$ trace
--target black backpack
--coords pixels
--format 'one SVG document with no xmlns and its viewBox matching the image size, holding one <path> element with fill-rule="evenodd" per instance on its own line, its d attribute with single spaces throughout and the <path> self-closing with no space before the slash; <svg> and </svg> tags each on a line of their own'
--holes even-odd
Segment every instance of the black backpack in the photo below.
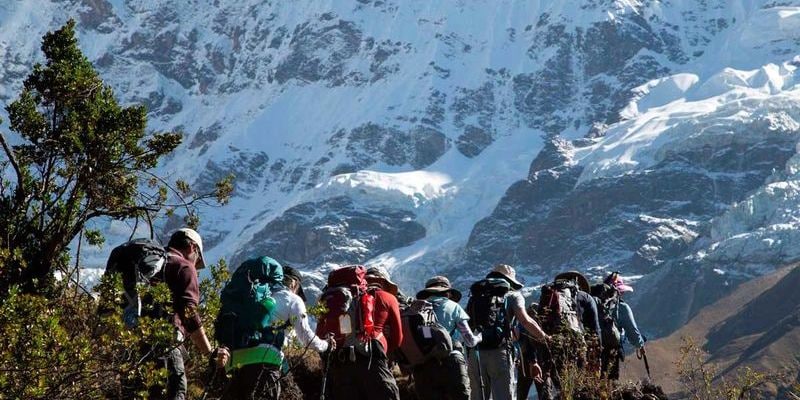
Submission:
<svg viewBox="0 0 800 400">
<path fill-rule="evenodd" d="M 511 338 L 511 320 L 513 316 L 508 316 L 506 304 L 506 297 L 511 289 L 510 284 L 504 278 L 488 278 L 474 283 L 470 289 L 470 297 L 467 304 L 466 310 L 470 318 L 469 327 L 482 333 L 482 340 L 478 345 L 478 349 L 496 349 L 508 343 Z"/>
<path fill-rule="evenodd" d="M 452 352 L 454 348 L 450 332 L 437 322 L 436 315 L 433 308 L 433 304 L 424 300 L 414 300 L 410 304 L 401 306 L 401 323 L 403 331 L 403 340 L 398 351 L 398 360 L 401 364 L 413 367 L 424 363 L 432 359 L 443 360 Z"/>
<path fill-rule="evenodd" d="M 622 345 L 621 333 L 616 323 L 616 318 L 619 311 L 619 304 L 621 300 L 615 289 L 606 284 L 601 284 L 593 286 L 592 291 L 597 303 L 599 321 L 601 330 L 601 338 L 604 349 L 620 349 Z"/>
<path fill-rule="evenodd" d="M 112 250 L 106 265 L 105 274 L 120 274 L 124 291 L 123 318 L 127 326 L 135 326 L 138 319 L 142 314 L 142 308 L 143 302 L 137 291 L 136 284 L 151 284 L 155 282 L 164 280 L 164 267 L 167 261 L 167 250 L 154 240 L 141 238 L 129 241 L 118 246 Z"/>
<path fill-rule="evenodd" d="M 542 327 L 545 332 L 550 335 L 560 333 L 566 329 L 579 333 L 583 332 L 581 317 L 578 313 L 579 308 L 577 302 L 578 285 L 573 281 L 569 280 L 556 280 L 556 281 L 541 288 L 541 293 L 537 312 L 542 320 Z"/>
</svg>

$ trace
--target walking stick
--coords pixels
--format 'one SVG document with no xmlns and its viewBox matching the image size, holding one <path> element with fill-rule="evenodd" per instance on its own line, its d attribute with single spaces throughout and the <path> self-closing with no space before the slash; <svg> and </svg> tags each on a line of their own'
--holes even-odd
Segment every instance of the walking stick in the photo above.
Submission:
<svg viewBox="0 0 800 400">
<path fill-rule="evenodd" d="M 651 376 L 650 369 L 646 353 L 641 353 L 641 354 L 637 351 L 636 355 L 638 359 L 643 360 L 646 370 L 648 378 L 648 380 L 652 380 Z"/>
<path fill-rule="evenodd" d="M 331 363 L 331 356 L 333 351 L 329 349 L 326 359 L 325 371 L 322 382 L 321 389 L 320 400 L 325 400 L 326 394 L 327 379 Z M 328 337 L 329 340 L 332 336 L 330 333 Z"/>
<path fill-rule="evenodd" d="M 215 363 L 216 354 L 216 349 L 211 359 L 210 358 L 208 369 L 210 370 L 206 373 L 210 376 L 205 384 L 204 389 L 201 400 L 206 400 L 210 386 L 212 388 L 218 374 L 218 369 Z"/>
<path fill-rule="evenodd" d="M 477 372 L 478 372 L 480 388 L 481 392 L 481 399 L 483 400 L 487 399 L 486 395 L 485 394 L 485 386 L 483 377 L 481 364 L 479 351 L 477 347 L 475 345 L 474 349 L 476 356 Z"/>
</svg>

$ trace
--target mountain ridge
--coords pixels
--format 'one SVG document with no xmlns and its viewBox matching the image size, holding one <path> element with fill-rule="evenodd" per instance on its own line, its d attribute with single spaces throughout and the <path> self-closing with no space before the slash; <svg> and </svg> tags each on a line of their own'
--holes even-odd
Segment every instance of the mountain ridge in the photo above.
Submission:
<svg viewBox="0 0 800 400">
<path fill-rule="evenodd" d="M 123 100 L 147 105 L 152 129 L 185 131 L 185 144 L 159 169 L 168 176 L 185 178 L 201 189 L 231 172 L 238 176 L 231 204 L 205 213 L 201 227 L 211 259 L 227 258 L 233 265 L 257 253 L 278 254 L 316 281 L 337 264 L 356 262 L 385 267 L 410 293 L 421 287 L 426 275 L 448 272 L 462 289 L 496 262 L 512 263 L 532 288 L 565 269 L 580 269 L 595 278 L 618 268 L 641 289 L 632 301 L 653 334 L 666 335 L 738 284 L 800 258 L 796 253 L 797 151 L 796 29 L 800 24 L 800 2 L 689 0 L 650 2 L 627 0 L 465 2 L 371 1 L 317 3 L 245 1 L 229 4 L 201 0 L 187 6 L 141 0 L 45 1 L 40 3 L 0 1 L 0 100 L 10 102 L 37 56 L 38 37 L 76 15 L 82 48 Z M 674 290 L 683 280 L 694 281 L 697 293 L 678 306 L 646 301 Z M 116 220 L 99 225 L 113 243 L 129 236 L 132 227 Z M 108 249 L 87 247 L 81 251 L 87 267 L 103 265 Z M 181 222 L 177 219 L 161 223 L 161 235 Z M 81 274 L 91 280 L 98 269 Z"/>
</svg>

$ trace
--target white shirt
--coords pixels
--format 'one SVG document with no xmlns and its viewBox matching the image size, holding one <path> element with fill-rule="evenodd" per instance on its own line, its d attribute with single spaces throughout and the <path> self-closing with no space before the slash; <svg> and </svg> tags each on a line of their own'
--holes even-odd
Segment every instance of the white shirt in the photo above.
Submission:
<svg viewBox="0 0 800 400">
<path fill-rule="evenodd" d="M 294 328 L 294 332 L 299 342 L 304 346 L 308 346 L 312 349 L 318 352 L 325 352 L 328 348 L 328 342 L 317 337 L 315 333 L 310 326 L 306 308 L 304 303 L 300 297 L 286 288 L 282 287 L 271 294 L 276 303 L 274 311 L 273 326 L 280 326 L 288 322 Z"/>
</svg>

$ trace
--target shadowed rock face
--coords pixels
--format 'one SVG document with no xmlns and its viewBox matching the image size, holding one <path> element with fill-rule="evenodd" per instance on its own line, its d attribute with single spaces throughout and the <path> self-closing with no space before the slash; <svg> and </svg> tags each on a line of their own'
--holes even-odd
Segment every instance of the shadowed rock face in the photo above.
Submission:
<svg viewBox="0 0 800 400">
<path fill-rule="evenodd" d="M 475 225 L 464 253 L 471 265 L 491 265 L 501 261 L 514 264 L 522 274 L 549 276 L 564 270 L 606 266 L 632 274 L 646 274 L 666 268 L 665 274 L 654 274 L 652 288 L 638 307 L 637 314 L 650 331 L 662 334 L 677 328 L 700 309 L 729 291 L 737 283 L 736 278 L 720 279 L 712 270 L 717 267 L 682 259 L 709 237 L 709 220 L 763 184 L 775 169 L 782 169 L 794 152 L 795 135 L 764 135 L 765 139 L 746 143 L 733 143 L 714 147 L 709 145 L 666 154 L 661 162 L 648 169 L 610 178 L 600 178 L 577 184 L 583 168 L 569 159 L 573 144 L 557 139 L 548 143 L 532 164 L 528 179 L 515 183 L 506 193 L 491 216 Z"/>
<path fill-rule="evenodd" d="M 319 266 L 327 262 L 351 264 L 362 263 L 375 256 L 389 250 L 406 246 L 425 236 L 425 228 L 415 221 L 415 216 L 411 212 L 388 209 L 379 209 L 358 207 L 348 197 L 337 197 L 314 203 L 304 203 L 291 208 L 270 223 L 261 231 L 254 235 L 252 240 L 233 258 L 232 265 L 237 265 L 247 258 L 261 254 L 266 254 L 288 263 L 312 266 Z"/>
<path fill-rule="evenodd" d="M 343 147 L 352 163 L 345 169 L 336 170 L 334 174 L 354 171 L 366 168 L 378 162 L 383 162 L 389 165 L 398 166 L 408 164 L 417 169 L 426 167 L 434 162 L 450 148 L 450 142 L 444 134 L 436 129 L 424 126 L 417 126 L 407 132 L 394 128 L 386 127 L 372 123 L 368 123 L 348 131 L 338 131 L 329 142 L 333 148 Z"/>
</svg>

